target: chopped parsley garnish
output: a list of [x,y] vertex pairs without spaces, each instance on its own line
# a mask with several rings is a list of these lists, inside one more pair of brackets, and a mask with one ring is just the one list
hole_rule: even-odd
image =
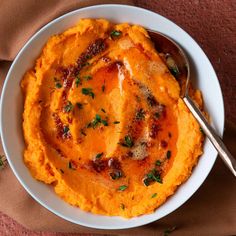
[[101,122],[101,116],[97,114],[95,116],[95,120],[99,122]]
[[60,82],[56,82],[55,85],[56,88],[61,88],[62,86]]
[[86,59],[91,59],[93,57],[90,55],[86,55]]
[[69,169],[72,169],[72,165],[70,161],[68,164]]
[[94,99],[95,95],[92,90],[92,88],[82,88],[81,93],[82,91],[82,94],[90,96]]
[[126,185],[121,185],[123,186],[119,186],[118,190],[121,191],[123,191],[129,187]]
[[62,86],[62,84],[61,84],[59,79],[55,78],[54,79],[56,89],[57,88],[61,88]]
[[100,159],[103,155],[105,153],[101,152],[103,153],[98,153],[95,157],[96,159]]
[[102,107],[101,110],[102,112],[106,113],[106,112]]
[[168,235],[176,229],[176,226],[174,226],[171,228],[165,229],[163,233],[165,233],[162,235],[166,236],[170,236]]
[[78,102],[76,104],[78,108],[78,109],[82,109],[83,108],[83,104]]
[[167,56],[166,54],[166,62],[167,66],[169,69],[172,75],[176,78],[178,78],[178,77],[180,74],[180,72],[177,66],[175,61],[172,56],[168,54]]
[[105,120],[101,120],[101,122],[104,126],[108,126],[108,122]]
[[171,155],[171,151],[169,149],[166,154],[166,158],[169,159],[170,159]]
[[176,67],[169,68],[170,71],[172,75],[176,78],[179,76],[179,71],[177,67]]
[[158,159],[155,163],[156,166],[161,166],[161,161],[159,160]]
[[115,171],[110,173],[110,177],[114,180],[118,179],[122,177],[122,172],[120,171]]
[[64,108],[64,112],[68,112],[67,113],[71,111],[73,108],[73,104],[69,101],[68,101],[66,106]]
[[105,90],[105,85],[103,83],[102,88],[102,92],[106,91]]
[[113,124],[119,124],[121,122],[119,121],[114,121]]
[[89,62],[84,62],[86,63],[82,64],[82,67],[87,66],[91,65],[90,64]]
[[110,35],[112,38],[113,39],[119,37],[121,35],[121,31],[113,30],[110,34]]
[[81,81],[82,80],[78,77],[76,77],[75,81],[76,87],[77,87],[82,84]]
[[91,128],[89,127],[95,128],[97,125],[102,123],[104,126],[108,126],[108,122],[107,121],[102,119],[100,115],[96,114],[95,117],[92,122],[90,122],[87,126],[87,128]]
[[153,193],[155,194],[152,194],[151,198],[155,198],[157,195],[157,193]]
[[73,161],[69,161],[68,166],[69,169],[76,170],[76,168],[72,162]]
[[0,166],[1,168],[4,164],[4,162],[3,159],[4,155],[0,155]]
[[130,135],[126,135],[124,138],[124,142],[120,143],[118,143],[125,147],[132,147],[134,144],[132,137]]
[[69,126],[64,126],[63,129],[63,135],[67,135],[69,131]]
[[87,80],[87,81],[92,79],[92,76],[91,75],[87,75],[82,77],[86,80]]
[[201,126],[200,128],[200,132],[203,134],[205,134]]
[[120,207],[123,211],[125,209],[125,205],[122,203],[121,202]]
[[162,181],[161,177],[159,173],[156,169],[154,169],[150,171],[146,176],[143,181],[143,182],[145,186],[149,186],[152,182],[155,182],[162,183]]
[[135,117],[136,120],[144,120],[145,118],[145,112],[142,108],[138,110]]

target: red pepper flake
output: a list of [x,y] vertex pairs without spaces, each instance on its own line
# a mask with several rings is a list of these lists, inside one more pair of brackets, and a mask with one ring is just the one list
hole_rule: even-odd
[[74,78],[72,77],[67,77],[65,80],[64,78],[63,87],[68,89],[71,88],[72,84],[74,80]]
[[68,123],[71,124],[72,124],[72,118],[71,117],[67,117]]
[[152,138],[156,138],[156,137],[158,133],[161,129],[161,126],[159,124],[153,123],[151,126],[150,133],[149,131],[149,136]]
[[59,114],[54,113],[53,116],[55,124],[57,131],[57,137],[64,139],[68,139],[71,138],[70,129],[69,131],[69,126],[63,124],[59,116],[57,115]]
[[86,65],[86,61],[91,58],[98,54],[106,49],[107,45],[105,44],[105,40],[101,38],[95,40],[95,42],[89,45],[85,52],[81,54],[81,55],[77,61],[77,66],[75,68],[75,73],[78,74],[82,68]]
[[168,144],[165,140],[161,140],[161,144],[160,142],[162,148],[166,148],[168,145]]
[[147,98],[147,101],[148,105],[152,106],[151,107],[159,105],[158,104],[158,103],[156,99],[153,95],[150,94]]
[[107,63],[111,61],[112,60],[108,57],[105,56],[101,58],[102,60],[103,61]]
[[50,165],[47,163],[45,167],[48,172],[51,176],[54,176],[54,173]]
[[91,165],[94,170],[99,173],[106,169],[108,165],[107,162],[107,160],[99,159],[95,159],[95,160],[90,162]]

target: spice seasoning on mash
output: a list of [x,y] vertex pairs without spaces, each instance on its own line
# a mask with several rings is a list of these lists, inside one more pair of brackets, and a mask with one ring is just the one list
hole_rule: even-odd
[[[21,84],[25,99],[23,118],[23,128],[26,147],[24,153],[24,161],[34,178],[47,184],[52,184],[57,194],[71,205],[77,206],[83,210],[102,215],[132,217],[153,212],[171,196],[179,185],[186,181],[202,152],[202,145],[204,136],[201,132],[198,124],[188,110],[180,97],[180,89],[178,68],[170,72],[165,62],[155,49],[145,29],[138,25],[120,24],[116,25],[104,19],[81,19],[78,24],[59,35],[52,36],[45,45],[33,68],[24,75]],[[191,89],[190,94],[197,104],[202,108],[202,100],[200,91]],[[178,80],[173,76],[178,74]]]

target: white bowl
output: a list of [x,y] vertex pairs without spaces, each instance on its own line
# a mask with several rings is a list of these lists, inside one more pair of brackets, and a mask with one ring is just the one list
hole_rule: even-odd
[[172,212],[180,206],[191,197],[194,192],[199,188],[209,173],[216,159],[217,152],[207,139],[204,146],[204,153],[189,179],[181,186],[175,194],[171,197],[160,207],[154,213],[129,219],[124,219],[120,217],[110,217],[92,214],[82,211],[78,208],[71,206],[59,198],[54,192],[53,188],[37,181],[33,179],[23,162],[23,157],[24,143],[22,131],[22,122],[23,98],[19,84],[25,72],[32,67],[42,48],[50,36],[56,34],[60,33],[77,23],[80,18],[105,18],[114,22],[127,22],[141,25],[165,34],[173,39],[184,48],[188,55],[191,62],[192,76],[195,80],[195,86],[201,90],[204,96],[205,106],[212,119],[213,125],[220,135],[223,135],[224,121],[224,108],[221,90],[218,80],[210,62],[202,50],[194,40],[183,30],[175,24],[167,19],[153,12],[139,8],[123,5],[99,5],[81,9],[71,12],[56,19],[45,26],[34,35],[25,45],[21,50],[15,59],[7,75],[3,89],[1,103],[1,133],[4,150],[10,165],[14,173],[27,192],[37,201],[46,208],[57,215],[69,221],[85,226],[103,229],[120,229],[129,228],[146,224],[152,222],[161,218]]

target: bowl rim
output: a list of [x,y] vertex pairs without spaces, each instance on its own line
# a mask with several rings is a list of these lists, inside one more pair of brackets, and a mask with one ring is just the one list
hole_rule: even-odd
[[[80,225],[87,227],[98,229],[105,229],[109,230],[120,229],[125,229],[132,228],[145,225],[158,220],[168,215],[173,212],[185,203],[199,188],[205,180],[209,174],[216,160],[217,156],[213,160],[206,176],[199,182],[198,186],[192,193],[188,195],[187,199],[180,204],[174,207],[170,210],[163,216],[159,217],[155,217],[151,219],[145,220],[145,222],[139,221],[139,223],[134,223],[131,225],[123,227],[116,227],[95,225],[83,223],[76,221],[54,210],[35,195],[27,185],[20,177],[13,163],[9,157],[8,150],[5,144],[5,139],[3,129],[3,111],[4,97],[9,79],[11,78],[11,73],[14,67],[21,55],[24,51],[39,34],[55,23],[70,15],[76,14],[88,9],[97,8],[123,7],[145,12],[149,14],[155,14],[169,22],[173,23],[179,28],[187,34],[201,50],[204,54],[206,58],[213,70],[212,70],[216,78],[216,83],[218,87],[220,98],[222,101],[222,112],[223,110],[222,119],[222,126],[218,133],[221,137],[223,136],[225,120],[225,110],[223,97],[221,88],[220,83],[217,76],[215,71],[210,61],[205,53],[195,40],[182,28],[172,21],[156,12],[139,7],[123,4],[100,4],[98,5],[88,6],[71,11],[56,18],[44,25],[31,36],[22,47],[17,54],[10,67],[6,76],[2,90],[1,96],[0,107],[0,132],[2,140],[3,149],[6,155],[9,164],[14,174],[18,180],[30,196],[46,209],[65,220]],[[154,212],[150,214],[154,214]],[[100,215],[96,215],[99,217]],[[142,215],[138,217],[142,217]]]

